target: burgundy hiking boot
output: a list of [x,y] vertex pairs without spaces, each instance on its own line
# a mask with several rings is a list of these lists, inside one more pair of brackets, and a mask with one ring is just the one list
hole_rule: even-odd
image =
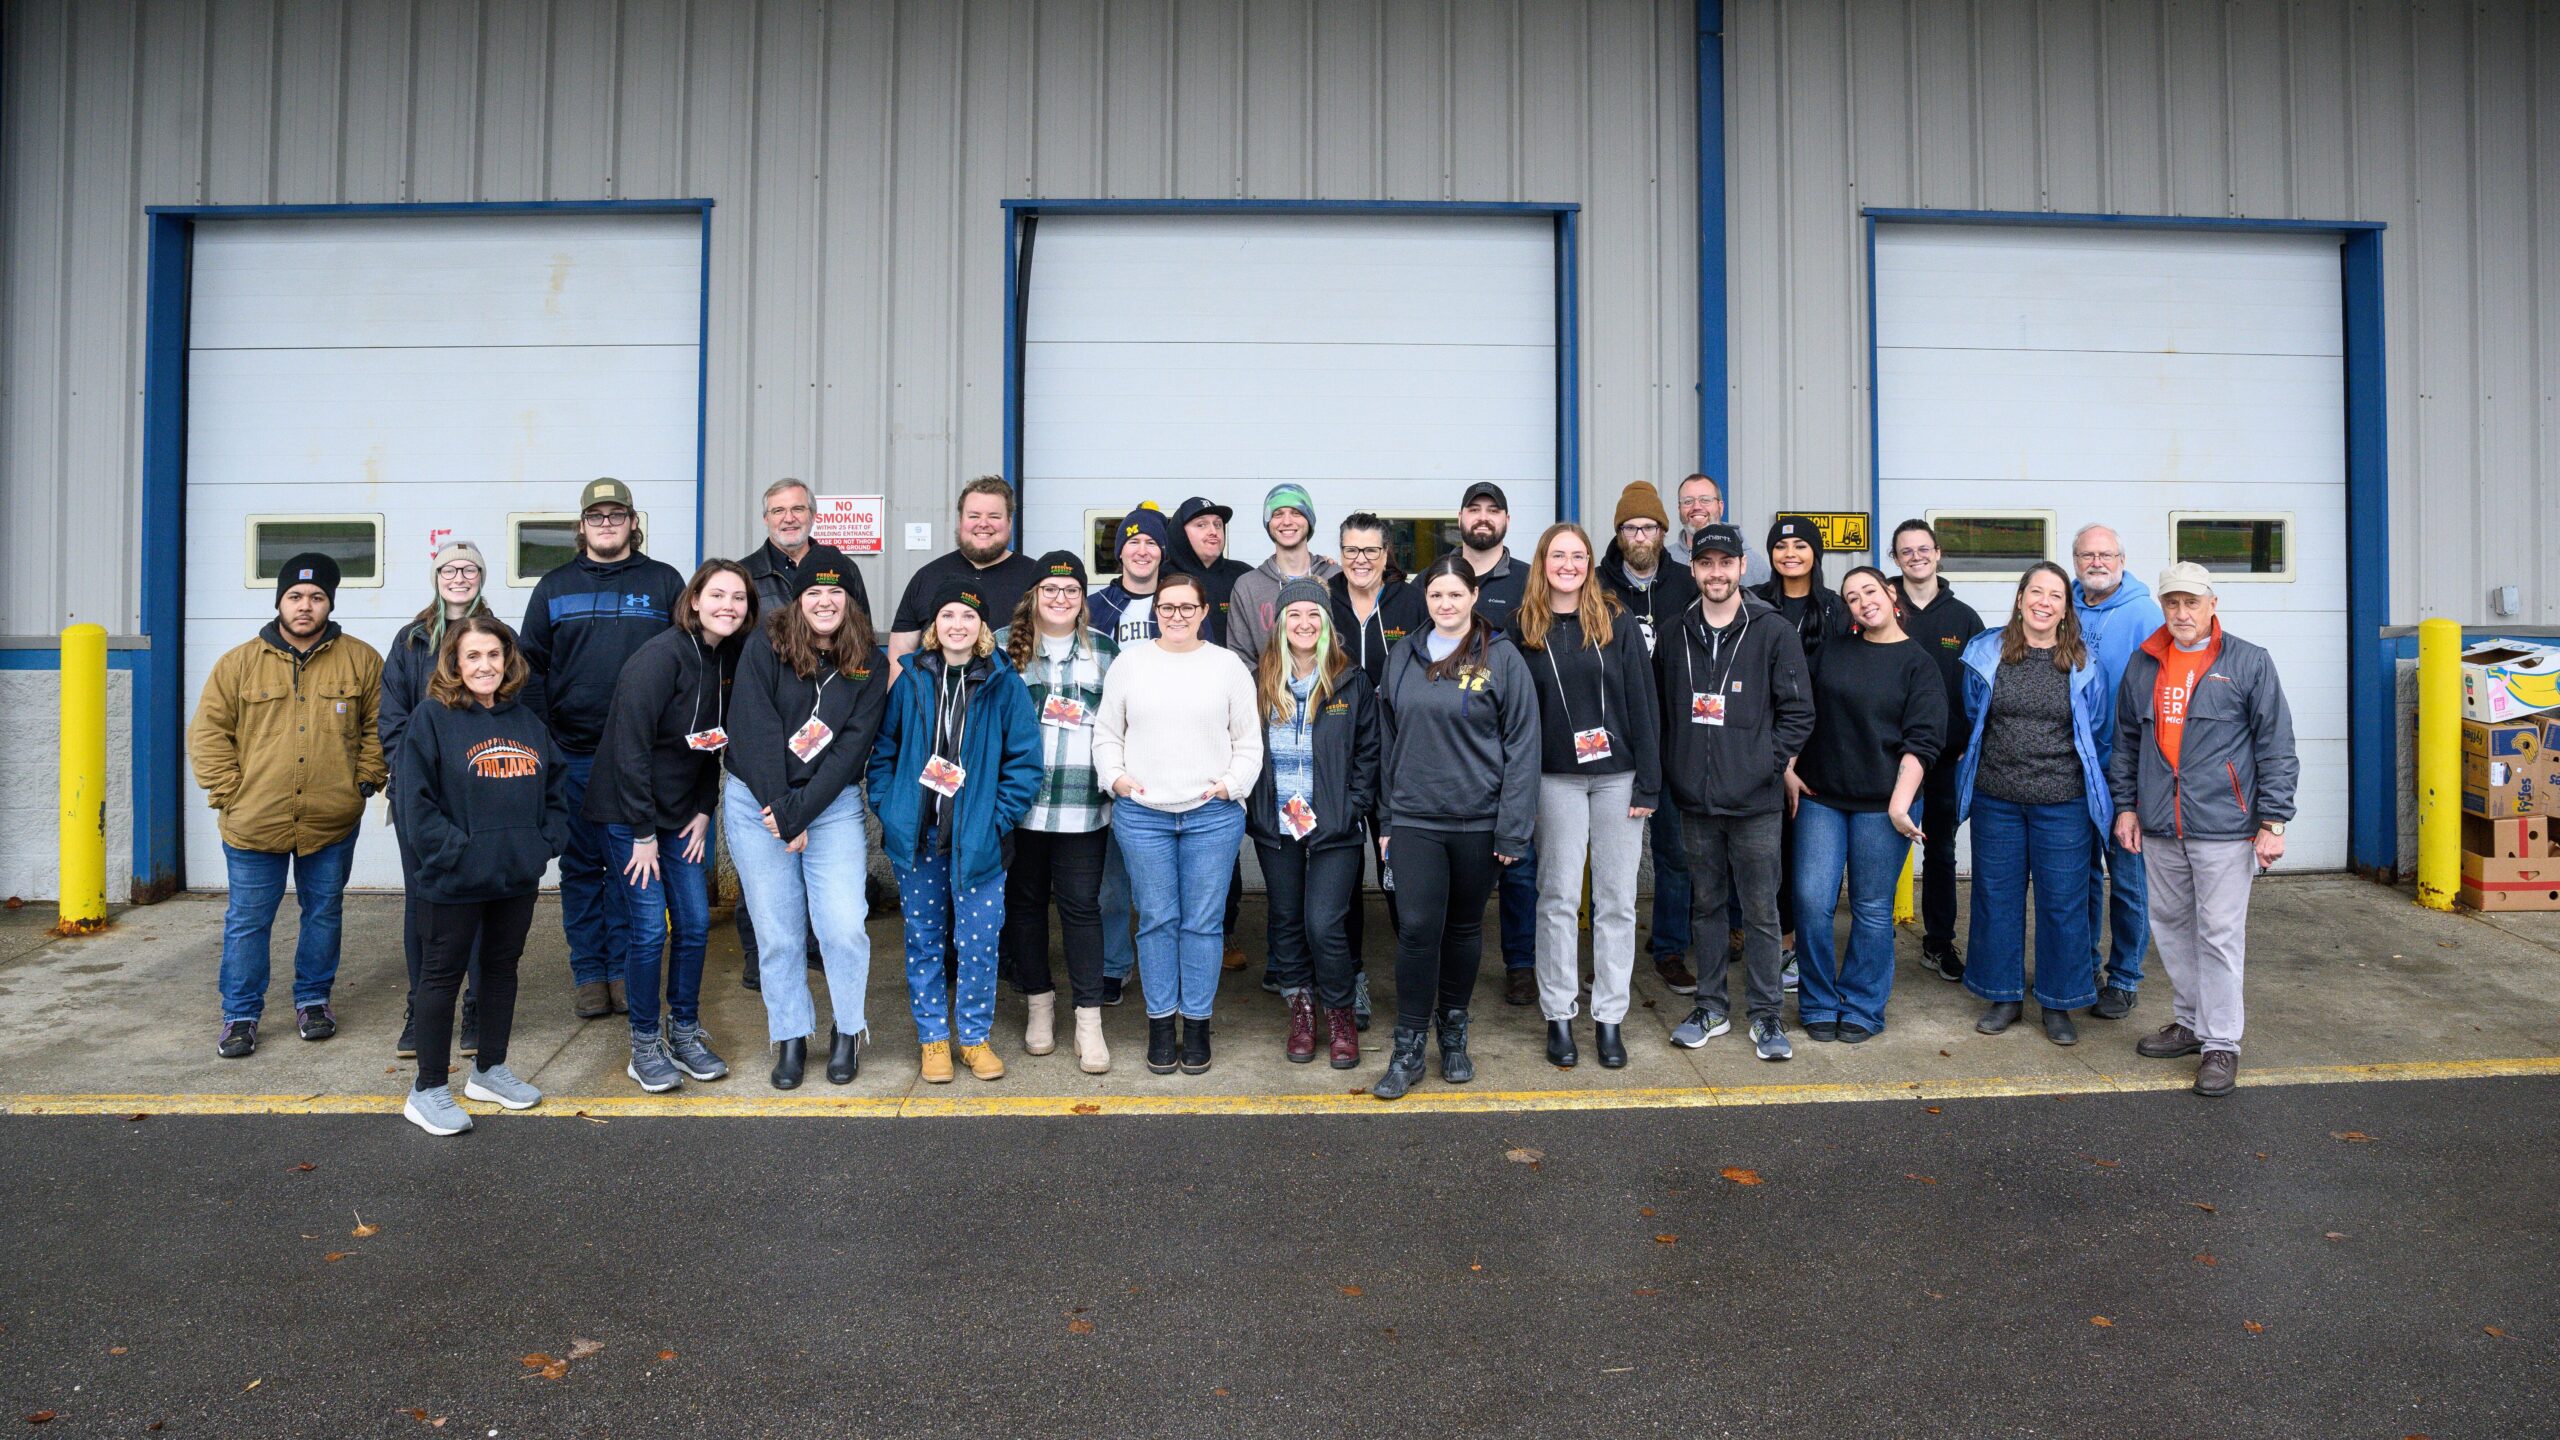
[[1325,1013],[1330,1042],[1329,1061],[1331,1068],[1343,1070],[1356,1068],[1360,1063],[1360,1047],[1356,1014],[1351,1007],[1328,1009]]
[[1315,1008],[1309,991],[1299,989],[1285,996],[1290,1014],[1286,1057],[1292,1063],[1307,1063],[1313,1060],[1317,1046],[1315,1030]]

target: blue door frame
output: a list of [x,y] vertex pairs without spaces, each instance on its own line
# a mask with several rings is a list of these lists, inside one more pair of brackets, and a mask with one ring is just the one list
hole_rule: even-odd
[[198,223],[230,220],[576,213],[697,214],[701,225],[701,329],[698,356],[696,518],[697,553],[702,532],[708,382],[711,215],[712,199],[657,200],[201,206],[147,206],[146,343],[144,386],[140,632],[149,648],[133,653],[133,899],[140,904],[165,899],[185,888],[183,807],[187,802],[183,738],[188,698],[184,693],[185,475],[187,346],[193,239]]
[[2396,743],[2393,726],[2395,695],[2391,651],[2381,634],[2389,619],[2388,478],[2381,222],[1867,208],[1864,214],[1870,412],[1871,512],[1880,508],[1880,432],[1876,386],[1875,235],[1879,224],[1908,223],[2085,228],[2322,233],[2340,236],[2346,469],[2348,722],[2350,734],[2349,865],[2366,873],[2390,873],[2397,865]]
[[1021,465],[1026,286],[1039,216],[1079,214],[1314,214],[1549,217],[1555,227],[1557,360],[1556,513],[1561,520],[1579,520],[1579,404],[1577,204],[1334,200],[1053,200],[1011,199],[1004,201],[1003,477],[1017,495],[1017,528],[1024,505]]

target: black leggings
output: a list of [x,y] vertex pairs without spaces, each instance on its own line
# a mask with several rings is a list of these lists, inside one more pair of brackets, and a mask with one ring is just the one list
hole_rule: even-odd
[[1387,858],[1395,877],[1398,904],[1398,951],[1396,967],[1399,1029],[1425,1029],[1436,1003],[1439,1009],[1466,1009],[1482,962],[1483,913],[1501,874],[1490,832],[1449,832],[1399,824],[1393,833]]
[[535,893],[497,900],[453,905],[422,902],[423,967],[416,997],[418,1089],[430,1089],[448,1082],[455,1001],[476,946],[480,972],[479,995],[480,1046],[476,1065],[484,1070],[503,1064],[507,1056],[517,990],[518,966],[535,907]]
[[1102,1006],[1103,950],[1098,900],[1109,834],[1107,828],[1079,834],[1039,832],[1025,828],[1013,831],[1014,857],[1006,872],[1005,919],[1001,942],[1003,955],[1017,986],[1027,995],[1053,994],[1056,988],[1051,969],[1049,913],[1053,898],[1063,935],[1071,998],[1079,1009]]

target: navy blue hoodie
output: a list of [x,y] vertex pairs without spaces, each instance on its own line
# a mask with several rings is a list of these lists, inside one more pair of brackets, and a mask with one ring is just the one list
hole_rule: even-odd
[[602,563],[582,555],[544,575],[528,601],[520,644],[531,670],[543,682],[537,691],[544,718],[561,750],[575,756],[591,756],[599,743],[622,664],[643,645],[672,626],[674,605],[686,581],[673,567],[635,551],[617,562]]
[[414,847],[415,862],[408,884],[413,897],[433,904],[461,905],[512,898],[536,891],[549,861],[563,851],[567,834],[566,773],[544,722],[520,701],[512,698],[489,708],[473,702],[457,709],[429,698],[411,713],[400,748],[394,802],[403,838]]

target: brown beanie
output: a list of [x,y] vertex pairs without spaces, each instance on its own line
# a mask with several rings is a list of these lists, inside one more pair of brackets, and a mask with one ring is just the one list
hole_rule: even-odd
[[1668,530],[1669,520],[1656,488],[1650,482],[1636,481],[1627,486],[1619,499],[1612,525],[1613,529],[1635,519],[1650,519]]

